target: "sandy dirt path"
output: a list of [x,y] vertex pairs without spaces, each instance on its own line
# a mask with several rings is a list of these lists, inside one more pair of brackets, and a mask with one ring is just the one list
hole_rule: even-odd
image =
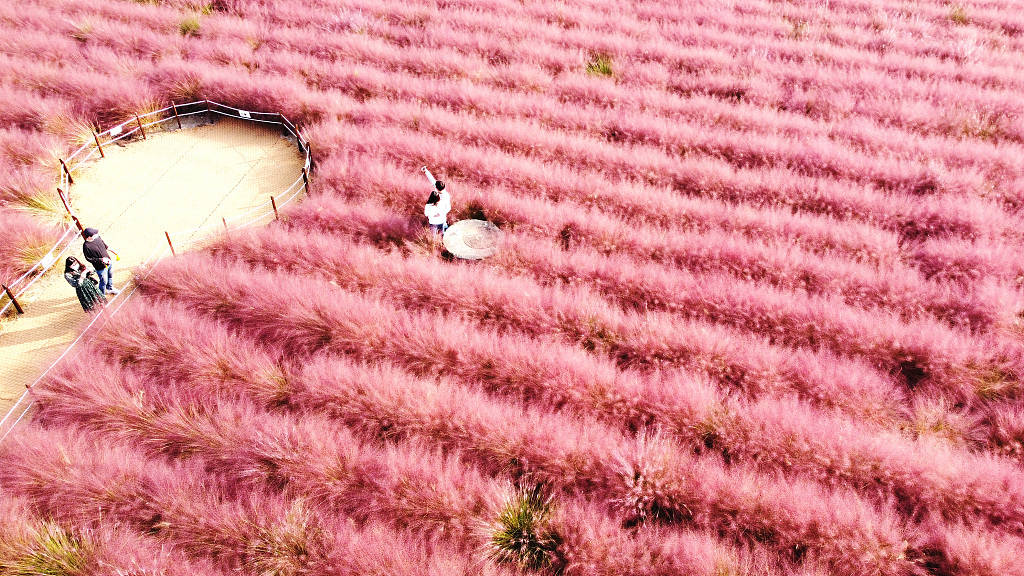
[[[169,231],[179,253],[203,238],[222,232],[221,217],[232,219],[260,206],[251,216],[270,210],[269,197],[281,193],[300,176],[303,160],[293,141],[283,137],[277,128],[222,117],[215,124],[150,134],[146,140],[103,147],[106,155],[75,170],[71,201],[84,226],[97,228],[109,246],[122,256],[113,269],[115,287],[129,289],[134,269],[167,246],[164,231]],[[63,258],[20,299],[27,314],[0,322],[0,415],[4,414],[29,385],[67,348],[91,318],[83,312],[73,289],[63,280]],[[70,253],[83,261],[79,239]],[[198,227],[207,227],[198,233],[183,232]]]

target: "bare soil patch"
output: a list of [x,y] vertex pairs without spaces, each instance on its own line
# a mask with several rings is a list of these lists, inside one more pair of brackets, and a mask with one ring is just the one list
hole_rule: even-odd
[[[272,195],[282,193],[300,175],[303,161],[293,142],[281,136],[281,131],[248,122],[223,118],[213,124],[179,130],[149,134],[146,140],[104,147],[105,156],[76,170],[71,200],[84,225],[97,228],[110,247],[118,251],[122,259],[114,264],[114,285],[123,290],[129,288],[134,270],[167,246],[164,232],[168,230],[179,253],[202,239],[222,230],[221,217],[229,219],[248,213],[258,222]],[[89,318],[80,307],[73,289],[63,280],[63,261],[57,263],[21,300],[27,314],[0,322],[0,412],[4,412],[76,337]],[[79,239],[70,254],[82,259]]]

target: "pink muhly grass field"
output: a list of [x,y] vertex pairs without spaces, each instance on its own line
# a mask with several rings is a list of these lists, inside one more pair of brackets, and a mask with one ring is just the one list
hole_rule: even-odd
[[[148,271],[131,301],[32,390],[32,415],[0,444],[0,573],[7,574],[671,575],[1024,576],[1024,81],[1024,19],[1010,2],[666,2],[459,0],[220,1],[27,0],[0,7],[0,283],[29,270],[59,235],[53,202],[58,160],[101,129],[168,104],[207,98],[252,111],[280,112],[296,123],[313,146],[312,193],[263,229],[225,233]],[[429,187],[418,170],[424,163],[449,186],[455,219],[489,219],[505,232],[500,252],[482,263],[453,260],[431,237],[421,216]]]

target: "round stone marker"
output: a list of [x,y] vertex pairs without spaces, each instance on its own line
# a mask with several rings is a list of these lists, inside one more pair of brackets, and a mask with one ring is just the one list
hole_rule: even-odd
[[445,232],[443,238],[443,244],[448,251],[457,258],[474,260],[486,258],[495,254],[498,248],[501,232],[493,223],[487,221],[471,219],[458,221],[450,226]]

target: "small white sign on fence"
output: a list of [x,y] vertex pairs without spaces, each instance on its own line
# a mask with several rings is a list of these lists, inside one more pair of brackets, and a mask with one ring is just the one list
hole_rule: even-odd
[[56,257],[52,251],[46,254],[42,259],[40,263],[43,269],[48,269],[56,262]]
[[121,134],[122,132],[122,126],[124,125],[117,125],[109,130],[109,134],[112,136],[116,136]]
[[240,117],[243,118],[247,119],[251,119],[251,115],[249,111],[240,110],[239,113]]

